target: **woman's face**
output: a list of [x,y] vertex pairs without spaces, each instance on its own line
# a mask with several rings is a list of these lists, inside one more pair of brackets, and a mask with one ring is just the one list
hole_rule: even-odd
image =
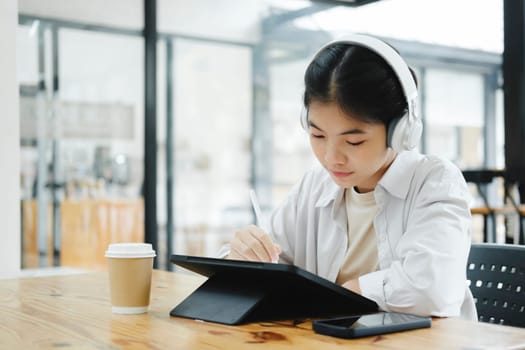
[[396,153],[386,146],[386,127],[381,123],[370,123],[362,121],[344,112],[334,103],[311,102],[308,109],[310,142],[316,157],[329,173],[336,184],[345,188],[356,187],[358,192],[368,192],[373,190],[394,159]]

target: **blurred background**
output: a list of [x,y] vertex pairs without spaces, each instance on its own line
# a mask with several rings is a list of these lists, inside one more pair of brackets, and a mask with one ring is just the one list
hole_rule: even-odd
[[[505,167],[505,140],[502,85],[503,7],[502,0],[423,0],[333,1],[271,0],[158,0],[153,2],[134,0],[93,1],[19,0],[19,19],[17,39],[20,106],[22,267],[67,266],[91,269],[104,269],[103,251],[110,241],[152,241],[158,252],[157,267],[171,270],[167,257],[172,253],[214,256],[237,228],[255,222],[247,191],[254,187],[266,213],[280,204],[291,187],[315,161],[299,121],[303,88],[303,73],[314,52],[327,41],[350,32],[369,33],[380,37],[395,47],[416,71],[419,80],[420,112],[425,127],[419,150],[449,159],[466,172],[473,193],[473,241],[505,241],[519,237],[520,212],[508,207],[508,198],[520,203],[518,192],[507,186],[501,172]],[[488,175],[488,181],[480,181],[482,175]]]

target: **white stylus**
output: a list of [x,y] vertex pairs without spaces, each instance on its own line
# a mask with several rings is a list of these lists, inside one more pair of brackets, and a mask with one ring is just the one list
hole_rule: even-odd
[[[252,189],[250,189],[250,197],[253,209],[254,209],[258,226],[262,229],[267,233],[269,233],[268,221],[262,212],[255,191]],[[273,264],[277,262],[277,260],[272,260]]]
[[252,206],[255,212],[257,224],[260,227],[265,231],[267,231],[266,222],[264,217],[263,216],[255,191],[252,189],[250,189],[250,198]]

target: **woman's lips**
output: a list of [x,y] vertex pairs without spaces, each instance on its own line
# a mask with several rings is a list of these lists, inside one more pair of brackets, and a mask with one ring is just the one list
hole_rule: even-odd
[[349,176],[353,174],[353,172],[345,172],[335,171],[331,171],[334,177],[339,178],[343,178]]

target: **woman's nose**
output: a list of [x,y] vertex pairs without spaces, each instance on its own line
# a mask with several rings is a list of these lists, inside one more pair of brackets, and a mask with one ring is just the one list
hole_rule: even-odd
[[340,151],[338,146],[333,144],[332,145],[328,144],[326,147],[324,157],[326,162],[330,164],[344,164],[346,161],[346,157],[344,153]]

